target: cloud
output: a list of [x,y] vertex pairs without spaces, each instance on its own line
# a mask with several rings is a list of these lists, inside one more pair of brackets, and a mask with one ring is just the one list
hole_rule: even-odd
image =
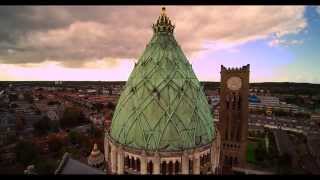
[[[3,81],[11,80],[28,81],[39,81],[37,80],[53,81],[57,80],[72,81],[120,81],[126,79],[128,79],[129,75],[128,70],[132,70],[134,65],[133,61],[128,59],[124,59],[120,60],[111,60],[106,62],[102,62],[102,60],[93,61],[89,63],[85,63],[84,67],[79,68],[73,67],[74,68],[64,67],[58,62],[46,61],[39,63],[29,63],[17,66],[18,65],[6,64],[0,64],[0,73],[1,71],[0,80]],[[111,62],[116,63],[116,66],[110,66],[107,64]]]
[[[156,21],[161,8],[157,6],[146,6],[142,7],[132,6],[128,7],[122,6],[97,7],[93,6],[88,7],[78,6],[65,7],[61,6],[54,7],[0,7],[0,26],[5,28],[0,29],[0,62],[7,64],[39,63],[46,61],[56,61],[67,67],[82,67],[92,60],[101,59],[110,60],[127,58],[138,58],[152,35],[151,25]],[[188,57],[203,50],[218,48],[233,48],[240,44],[268,37],[272,34],[277,34],[278,37],[299,32],[308,25],[304,17],[305,7],[301,6],[177,6],[169,6],[166,11],[168,15],[176,25],[175,36]]]
[[269,46],[274,47],[279,45],[288,46],[295,45],[299,45],[303,44],[304,41],[302,40],[288,40],[278,39],[275,39],[271,40],[268,44]]
[[320,6],[317,6],[316,9],[317,12],[320,16]]

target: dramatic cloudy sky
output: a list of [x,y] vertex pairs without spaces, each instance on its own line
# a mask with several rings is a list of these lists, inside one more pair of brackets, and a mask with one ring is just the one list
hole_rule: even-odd
[[[152,35],[151,25],[155,22],[160,13],[161,6],[20,6],[9,7],[1,6],[0,11],[0,80],[126,80],[133,68],[134,62],[138,59]],[[199,79],[206,81],[220,81],[220,64],[230,67],[251,64],[251,81],[255,82],[270,81],[286,81],[320,83],[320,7],[312,6],[167,6],[167,14],[176,25],[175,36],[191,63]]]

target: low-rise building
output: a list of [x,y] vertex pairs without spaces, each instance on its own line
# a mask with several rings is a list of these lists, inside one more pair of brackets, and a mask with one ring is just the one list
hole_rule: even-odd
[[14,137],[16,134],[16,116],[13,114],[6,111],[2,112],[0,112],[0,146],[1,146],[8,143],[10,139],[10,137]]
[[316,124],[320,125],[320,113],[313,113],[311,116],[311,121],[315,122]]
[[69,153],[65,153],[62,159],[59,164],[58,168],[56,169],[55,174],[71,175],[88,174],[92,174],[102,175],[107,173],[103,171],[89,166],[77,160],[72,158]]

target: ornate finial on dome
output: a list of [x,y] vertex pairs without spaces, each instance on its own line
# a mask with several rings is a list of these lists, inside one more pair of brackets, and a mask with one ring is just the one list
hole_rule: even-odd
[[88,163],[90,166],[97,167],[102,167],[104,160],[104,156],[100,151],[97,144],[95,143],[92,151],[88,158]]
[[164,7],[162,7],[161,15],[165,15],[166,8]]
[[171,21],[167,15],[166,12],[166,8],[164,7],[162,7],[161,15],[158,18],[155,25],[154,23],[153,25],[153,29],[155,33],[161,32],[168,33],[173,33],[173,31],[175,27],[176,26],[172,25]]
[[98,150],[98,147],[96,143],[95,142],[93,150],[96,151]]
[[97,144],[95,142],[93,149],[91,153],[92,156],[95,156],[101,153],[99,149],[98,148]]

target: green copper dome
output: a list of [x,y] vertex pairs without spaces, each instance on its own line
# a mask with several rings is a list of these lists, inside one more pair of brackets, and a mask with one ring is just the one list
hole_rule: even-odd
[[187,149],[196,147],[210,143],[214,136],[214,127],[213,120],[206,97],[200,84],[192,69],[191,65],[173,36],[174,27],[169,19],[163,11],[158,19],[156,24],[153,25],[154,35],[133,70],[119,99],[112,121],[110,136],[120,144],[134,148],[148,150],[173,151]]

